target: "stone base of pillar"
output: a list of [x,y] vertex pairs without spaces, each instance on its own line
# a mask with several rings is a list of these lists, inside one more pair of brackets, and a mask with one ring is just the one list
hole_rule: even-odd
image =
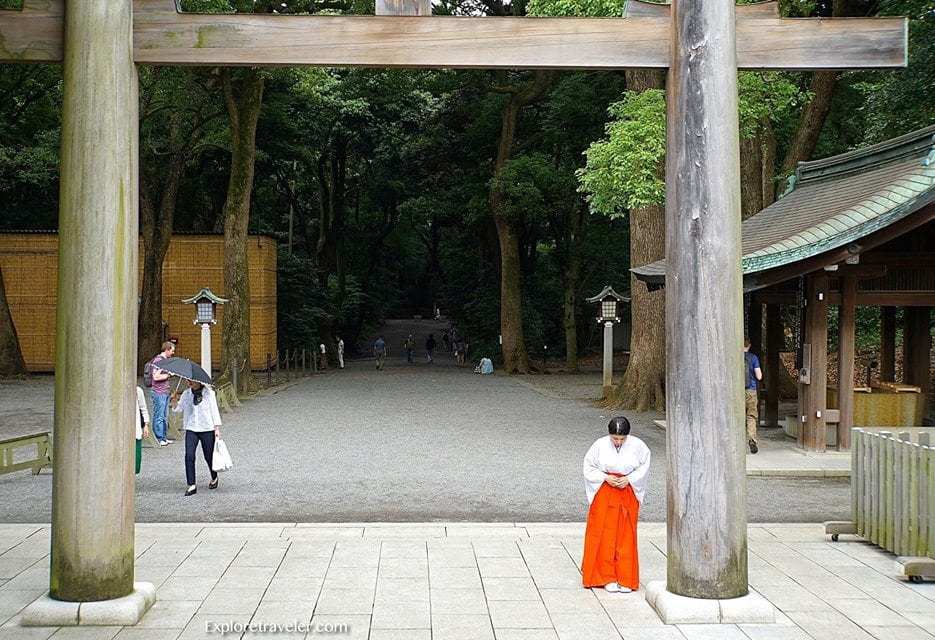
[[732,624],[755,623],[767,624],[776,622],[776,608],[762,596],[753,592],[743,597],[727,599],[706,599],[685,597],[667,591],[665,581],[653,581],[646,586],[645,599],[655,610],[665,624]]
[[20,625],[31,627],[80,626],[135,626],[156,600],[155,588],[151,583],[135,582],[133,592],[126,596],[110,600],[91,602],[69,602],[52,599],[48,594],[35,601],[23,610],[20,617]]

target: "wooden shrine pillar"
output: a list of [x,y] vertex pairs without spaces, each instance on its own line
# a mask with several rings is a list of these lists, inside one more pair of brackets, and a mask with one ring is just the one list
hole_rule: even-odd
[[838,340],[838,398],[839,420],[837,431],[838,450],[849,450],[851,445],[851,430],[853,426],[854,404],[855,340],[855,321],[857,286],[856,275],[846,275],[841,278],[841,301],[838,318],[839,333]]
[[375,5],[375,15],[417,16],[432,16],[432,7],[431,0],[376,0]]
[[667,88],[666,241],[667,439],[667,591],[682,596],[712,599],[741,597],[748,593],[745,452],[742,343],[743,316],[741,262],[738,105],[734,2],[672,1],[672,46]]
[[895,355],[896,333],[896,308],[891,306],[881,307],[881,325],[880,332],[881,340],[879,370],[880,380],[882,381],[895,382]]
[[132,56],[132,0],[87,0],[65,3],[64,68],[59,229],[59,249],[54,426],[50,597],[57,601],[82,602],[109,600],[129,595],[134,590],[134,518],[133,425],[136,419],[136,380],[138,292],[138,79]]
[[804,317],[805,341],[803,347],[803,369],[800,373],[798,394],[799,410],[799,422],[798,445],[806,450],[822,452],[826,449],[826,427],[825,422],[827,383],[827,302],[828,276],[823,271],[807,275],[806,288],[806,305]]
[[779,408],[781,380],[785,373],[783,369],[780,355],[784,348],[785,340],[781,306],[777,304],[766,304],[766,350],[764,366],[765,390],[765,425],[774,427],[779,425]]
[[908,384],[917,386],[921,388],[920,406],[916,414],[916,424],[921,426],[921,421],[926,415],[926,407],[927,395],[930,390],[930,361],[932,344],[930,323],[931,307],[906,307],[905,312],[904,341],[904,381]]

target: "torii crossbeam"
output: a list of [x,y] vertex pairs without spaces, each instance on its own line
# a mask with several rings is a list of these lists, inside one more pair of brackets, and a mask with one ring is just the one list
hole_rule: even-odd
[[[780,19],[773,4],[734,7],[733,0],[673,0],[672,8],[630,1],[625,19],[429,17],[428,0],[377,0],[378,10],[410,16],[181,15],[170,0],[26,0],[23,12],[0,12],[0,62],[64,62],[54,446],[54,471],[50,597],[31,605],[22,615],[23,624],[134,624],[150,599],[146,588],[134,588],[134,520],[130,430],[135,414],[138,214],[138,106],[136,65],[274,66],[297,65],[439,68],[617,69],[631,67],[667,68],[666,254],[668,580],[662,593],[650,588],[648,597],[660,612],[678,610],[660,603],[666,594],[711,600],[740,598],[748,594],[741,338],[742,329],[737,69],[889,68],[907,64],[907,21],[901,18],[845,19]],[[721,611],[732,611],[730,622],[744,621],[736,599],[729,610],[709,601],[700,609],[714,614],[707,622],[722,621]],[[98,610],[77,603],[109,600]],[[700,621],[681,619],[663,612],[665,622]],[[93,369],[96,384],[86,384]]]
[[[669,6],[630,2],[626,18],[518,18],[378,16],[308,16],[261,14],[208,15],[177,12],[174,0],[135,0],[133,20],[133,61],[141,65],[272,66],[293,65],[444,68],[506,68],[617,69],[639,67],[668,68],[671,54]],[[737,6],[737,65],[745,69],[787,69],[901,67],[906,61],[906,19],[899,18],[785,19],[777,16],[776,2]],[[63,58],[64,0],[24,0],[24,10],[0,16],[0,62],[61,62]]]

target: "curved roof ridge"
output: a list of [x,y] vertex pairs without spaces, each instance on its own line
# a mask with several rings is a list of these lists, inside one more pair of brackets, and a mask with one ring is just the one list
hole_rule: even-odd
[[935,124],[870,146],[826,158],[798,163],[795,175],[795,185],[793,190],[808,182],[840,176],[851,172],[863,170],[910,156],[925,156],[935,148]]

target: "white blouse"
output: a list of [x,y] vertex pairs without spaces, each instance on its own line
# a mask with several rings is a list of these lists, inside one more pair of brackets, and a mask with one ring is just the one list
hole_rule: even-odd
[[584,459],[583,466],[587,497],[589,505],[608,476],[608,472],[618,473],[627,476],[638,500],[642,504],[645,495],[651,455],[648,447],[643,441],[632,435],[628,435],[624,443],[618,451],[609,435],[596,440],[588,451]]
[[183,392],[172,411],[183,413],[183,421],[184,429],[188,431],[199,432],[213,431],[215,426],[222,424],[214,391],[209,386],[203,386],[203,399],[198,405],[194,405],[192,392],[190,388]]
[[[137,398],[137,404],[138,414],[142,414],[144,424],[149,425],[150,419],[147,406],[144,392],[141,387],[137,386],[136,388]],[[139,418],[137,414],[135,421],[135,436],[137,440],[142,439],[143,435],[142,428]]]

